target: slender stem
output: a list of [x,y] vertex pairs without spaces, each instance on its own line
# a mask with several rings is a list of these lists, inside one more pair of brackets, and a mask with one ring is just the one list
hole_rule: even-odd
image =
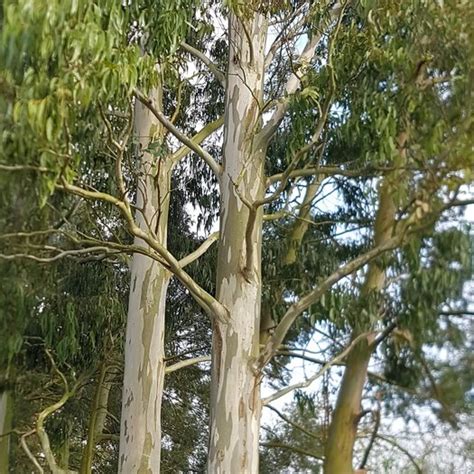
[[83,456],[81,463],[81,474],[88,474],[91,472],[96,440],[96,428],[97,416],[100,408],[99,404],[101,397],[101,393],[107,372],[107,367],[105,361],[101,365],[92,407],[90,417],[88,431],[87,441]]
[[326,363],[312,376],[303,381],[286,387],[276,392],[263,400],[262,403],[266,405],[276,400],[297,389],[306,388],[312,384],[315,380],[319,378],[333,366],[337,364],[348,355],[360,340],[367,338],[373,334],[369,332],[361,334],[357,337],[342,351],[335,357]]
[[278,410],[274,407],[266,403],[265,407],[270,409],[274,412],[283,420],[295,428],[309,436],[315,439],[320,439],[320,436],[310,431],[301,425],[291,420]]
[[291,451],[298,454],[310,457],[319,460],[323,461],[323,457],[319,454],[312,451],[306,450],[306,449],[288,445],[278,442],[263,442],[259,444],[264,447],[281,449]]
[[199,356],[201,357],[192,358],[181,361],[174,364],[166,367],[165,372],[167,374],[183,368],[203,362],[210,362],[212,357],[208,356]]

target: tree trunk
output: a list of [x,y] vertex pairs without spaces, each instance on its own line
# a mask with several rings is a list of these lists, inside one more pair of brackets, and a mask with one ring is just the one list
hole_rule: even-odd
[[290,265],[296,262],[299,251],[305,235],[311,221],[311,208],[313,201],[321,186],[321,183],[325,177],[321,176],[310,183],[306,189],[305,196],[304,198],[298,214],[298,218],[293,225],[288,240],[288,250],[283,261],[285,265]]
[[[324,470],[325,474],[353,474],[353,469],[352,463],[354,444],[356,439],[358,423],[360,419],[362,393],[371,356],[375,348],[372,336],[360,341],[347,357],[345,370],[339,391],[336,406],[329,429],[325,452]],[[396,214],[396,207],[392,198],[392,187],[390,181],[387,177],[380,190],[380,198],[374,228],[374,241],[376,246],[384,244],[392,235],[394,227]],[[367,297],[370,293],[382,291],[385,281],[385,272],[379,261],[374,261],[370,263],[361,293],[361,297]],[[359,329],[352,332],[352,341],[363,331]]]
[[0,466],[0,473],[9,473],[9,463],[10,451],[11,435],[4,435],[12,430],[13,408],[13,397],[11,392],[8,388],[0,393]]
[[[161,441],[161,403],[164,379],[164,338],[166,297],[170,274],[155,260],[141,254],[134,254],[131,269],[131,282],[125,344],[125,361],[120,439],[119,472],[126,474],[132,473],[158,473],[160,469]],[[142,152],[141,165],[138,181],[136,202],[137,208],[136,220],[141,229],[153,232],[162,245],[166,246],[169,204],[170,182],[172,163],[165,158],[144,151],[152,141],[163,141],[163,129],[146,107],[137,102],[135,114],[135,131],[140,143]],[[161,107],[161,90],[155,90],[151,96],[154,103]],[[142,240],[135,238],[135,245],[147,246]]]
[[[72,472],[69,470],[70,454],[70,445],[69,434],[63,441],[59,448],[57,455],[58,455],[58,464],[61,469],[65,472]],[[77,471],[72,471],[75,472]]]
[[246,14],[239,18],[230,13],[229,23],[230,35],[229,41],[230,47],[226,94],[226,112],[224,128],[224,156],[221,183],[220,223],[221,237],[219,244],[217,276],[217,298],[229,311],[231,321],[227,324],[214,322],[213,333],[211,400],[211,425],[208,473],[258,473],[259,430],[261,409],[260,394],[260,377],[254,367],[259,354],[259,334],[261,291],[261,244],[262,212],[261,208],[249,210],[249,204],[262,197],[264,190],[264,150],[256,148],[253,139],[261,121],[260,109],[262,101],[265,38],[267,25],[263,15],[256,14],[250,19]]
[[325,452],[324,470],[325,474],[353,474],[352,462],[353,451],[361,409],[361,399],[367,373],[368,366],[372,352],[369,340],[363,338],[351,352],[347,358],[345,371],[339,392],[336,406],[330,426]]
[[92,404],[89,422],[87,442],[82,459],[80,472],[83,474],[90,474],[92,469],[92,465],[95,448],[98,436],[102,434],[107,412],[108,401],[111,387],[111,382],[106,380],[107,374],[107,366],[105,361],[101,365],[94,398]]

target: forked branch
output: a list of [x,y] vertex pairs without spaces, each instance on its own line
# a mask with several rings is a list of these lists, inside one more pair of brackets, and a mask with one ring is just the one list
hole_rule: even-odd
[[149,98],[140,91],[136,90],[135,95],[140,102],[145,106],[172,135],[203,159],[213,171],[216,177],[220,177],[222,169],[221,167],[208,152],[179,130],[165,116],[153,103]]
[[370,336],[370,332],[361,334],[357,337],[342,351],[336,356],[325,364],[312,376],[303,381],[286,387],[278,391],[261,401],[265,406],[274,401],[295,390],[309,387],[313,382],[319,378],[333,366],[340,363],[351,351],[359,341]]
[[386,242],[359,256],[347,263],[327,277],[321,284],[291,305],[276,328],[273,335],[269,339],[263,352],[260,359],[260,367],[263,368],[270,360],[277,351],[284,338],[297,317],[315,303],[335,284],[346,276],[351,274],[382,254],[397,247],[403,240],[403,233],[391,238]]

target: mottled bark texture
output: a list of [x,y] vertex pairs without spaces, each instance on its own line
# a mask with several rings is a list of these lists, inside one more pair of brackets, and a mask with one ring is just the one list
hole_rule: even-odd
[[229,14],[230,50],[227,79],[223,169],[221,180],[221,214],[220,219],[221,239],[219,243],[217,278],[217,299],[229,310],[230,322],[223,324],[215,320],[213,330],[212,381],[211,386],[211,425],[208,473],[258,473],[259,430],[261,409],[260,392],[260,377],[255,368],[259,352],[259,335],[261,288],[261,244],[262,208],[252,208],[251,204],[262,197],[264,192],[264,179],[263,170],[265,151],[256,144],[254,139],[261,124],[261,109],[263,94],[264,52],[267,28],[266,19],[257,12],[239,17]]
[[[131,269],[131,280],[125,346],[125,362],[120,440],[119,471],[124,474],[135,473],[158,473],[160,469],[161,439],[161,406],[164,378],[164,333],[166,296],[170,275],[168,271],[156,261],[147,256],[134,254]],[[138,179],[136,203],[137,207],[136,222],[141,229],[147,232],[151,232],[162,245],[166,247],[169,204],[170,180],[172,162],[145,151],[149,143],[163,140],[163,130],[148,108],[137,101],[135,113],[135,132],[140,144],[141,163]],[[157,106],[161,107],[161,90],[157,89],[151,93],[150,97]],[[147,246],[142,240],[137,238],[134,245]]]

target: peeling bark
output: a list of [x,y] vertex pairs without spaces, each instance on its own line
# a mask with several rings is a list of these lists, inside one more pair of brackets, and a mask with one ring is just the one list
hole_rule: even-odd
[[229,23],[230,39],[230,52],[227,79],[223,171],[221,179],[221,213],[220,220],[221,238],[219,242],[217,278],[217,299],[229,310],[230,322],[225,324],[215,321],[213,329],[213,349],[211,395],[211,427],[208,466],[208,473],[258,473],[259,430],[261,409],[260,392],[260,375],[255,368],[259,353],[259,334],[261,291],[261,246],[262,208],[251,208],[251,204],[264,196],[264,178],[263,169],[265,150],[255,148],[253,138],[261,124],[260,108],[262,103],[265,40],[267,27],[265,18],[258,13],[251,18],[239,18],[230,13]]
[[[119,472],[126,474],[131,473],[158,473],[160,469],[161,441],[161,403],[165,373],[164,354],[164,333],[166,296],[170,275],[158,262],[144,255],[134,254],[131,270],[131,282],[125,344],[125,362],[120,439]],[[137,208],[136,221],[142,230],[154,233],[157,239],[164,247],[167,243],[167,231],[169,204],[170,182],[172,161],[143,152],[138,183],[136,204]],[[146,149],[151,141],[161,140],[163,135],[162,128],[148,109],[140,103],[136,103],[135,132],[138,137],[142,150]],[[153,101],[161,106],[161,90],[155,90],[152,95]],[[146,245],[142,240],[137,238],[135,245]]]

